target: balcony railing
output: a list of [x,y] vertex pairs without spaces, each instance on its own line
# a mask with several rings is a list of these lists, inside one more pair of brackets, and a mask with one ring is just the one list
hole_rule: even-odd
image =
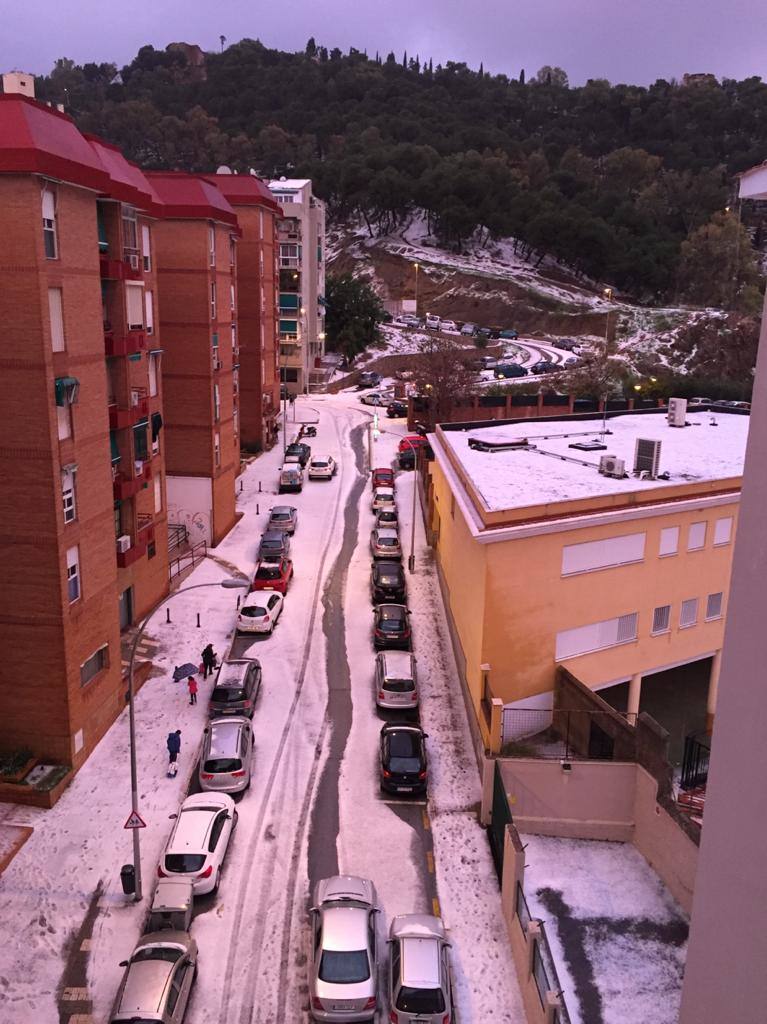
[[116,403],[109,406],[109,425],[111,430],[119,429],[133,425],[143,419],[147,418],[149,414],[148,403],[147,397],[136,397],[132,399],[132,405],[128,408],[120,407]]
[[284,257],[280,256],[279,261],[279,267],[282,269],[295,269],[299,268],[301,262],[299,257]]
[[142,277],[142,271],[140,258],[136,257],[137,261],[130,258],[133,254],[130,254],[128,260],[123,260],[111,259],[107,256],[101,255],[99,260],[100,266],[100,274],[103,279],[110,280],[140,280]]
[[121,550],[119,544],[119,540],[116,554],[118,567],[122,568],[126,568],[135,563],[146,554],[148,544],[150,539],[145,537],[140,541],[133,542],[126,550]]
[[116,471],[113,475],[113,492],[115,500],[124,500],[133,496],[147,484],[152,478],[151,462],[145,461],[142,466],[141,471],[131,477],[121,471]]
[[128,331],[123,337],[116,337],[113,329],[105,327],[104,331],[105,353],[107,357],[127,356],[146,350],[148,346],[148,339],[145,331]]

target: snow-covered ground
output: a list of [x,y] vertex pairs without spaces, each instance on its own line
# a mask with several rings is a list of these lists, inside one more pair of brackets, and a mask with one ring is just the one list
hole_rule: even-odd
[[553,838],[526,834],[524,888],[531,916],[543,918],[572,1024],[595,1024],[597,1018],[607,1024],[675,1024],[678,1016],[686,949],[687,919],[680,907],[641,855],[630,844]]

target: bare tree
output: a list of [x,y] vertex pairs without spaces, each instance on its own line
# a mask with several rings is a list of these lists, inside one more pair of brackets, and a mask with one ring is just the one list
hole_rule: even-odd
[[429,398],[431,419],[435,423],[447,418],[457,400],[472,395],[476,387],[477,374],[466,367],[466,350],[455,342],[437,335],[429,335],[421,344],[419,352],[414,361],[415,382],[420,393]]

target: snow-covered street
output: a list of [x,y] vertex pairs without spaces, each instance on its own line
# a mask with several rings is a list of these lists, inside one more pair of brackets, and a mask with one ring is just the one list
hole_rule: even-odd
[[[421,721],[428,735],[429,800],[394,800],[380,796],[377,776],[378,734],[384,719],[373,701],[369,535],[373,525],[366,446],[370,415],[352,393],[298,400],[295,405],[296,422],[320,418],[312,453],[334,455],[340,470],[332,481],[307,482],[302,493],[280,500],[275,494],[281,447],[259,457],[244,471],[238,505],[243,517],[229,535],[184,582],[183,587],[253,572],[256,547],[272,504],[289,503],[299,508],[299,522],[292,546],[295,574],[274,636],[236,645],[262,661],[263,683],[253,721],[255,744],[252,787],[238,801],[238,820],[217,894],[197,899],[192,933],[200,948],[198,977],[187,1018],[188,1024],[308,1021],[308,898],[315,880],[341,870],[373,879],[380,898],[379,943],[384,955],[391,916],[412,911],[441,912],[450,935],[460,1024],[524,1020],[487,843],[476,817],[479,781],[436,577],[418,510],[414,575],[407,576],[421,692]],[[119,868],[131,860],[131,835],[122,828],[130,808],[127,713],[119,718],[53,811],[1,806],[2,821],[33,826],[34,832],[0,879],[5,939],[0,954],[3,1024],[78,1020],[67,1013],[68,999],[90,1002],[93,1021],[106,1021],[121,975],[120,961],[129,955],[144,925],[159,858],[179,804],[193,781],[212,682],[200,683],[200,704],[190,707],[184,685],[170,681],[175,664],[194,662],[207,641],[223,656],[235,634],[237,592],[212,587],[176,597],[153,618],[147,633],[159,649],[153,674],[137,695],[140,809],[148,827],[141,834],[145,897],[140,905],[122,895]],[[408,553],[415,473],[396,474],[401,537]],[[374,465],[391,465],[405,425],[400,421],[385,421],[373,452]],[[176,779],[166,779],[165,736],[174,728],[182,729],[181,769]],[[85,990],[66,991],[67,966],[77,954],[86,958]],[[377,1020],[389,1019],[382,993]]]

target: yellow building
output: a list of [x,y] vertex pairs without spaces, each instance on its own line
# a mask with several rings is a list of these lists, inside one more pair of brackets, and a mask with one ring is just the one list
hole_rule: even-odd
[[[508,708],[551,708],[556,668],[561,664],[606,699],[623,683],[623,709],[631,715],[643,710],[642,679],[706,659],[703,714],[713,714],[749,416],[739,411],[685,409],[677,407],[675,426],[665,411],[609,414],[607,419],[583,417],[485,424],[443,424],[431,438],[435,458],[431,466],[430,521],[455,648],[485,746],[497,747],[501,737],[491,734],[489,706]],[[508,714],[504,739],[514,739],[511,723],[521,719]]]

